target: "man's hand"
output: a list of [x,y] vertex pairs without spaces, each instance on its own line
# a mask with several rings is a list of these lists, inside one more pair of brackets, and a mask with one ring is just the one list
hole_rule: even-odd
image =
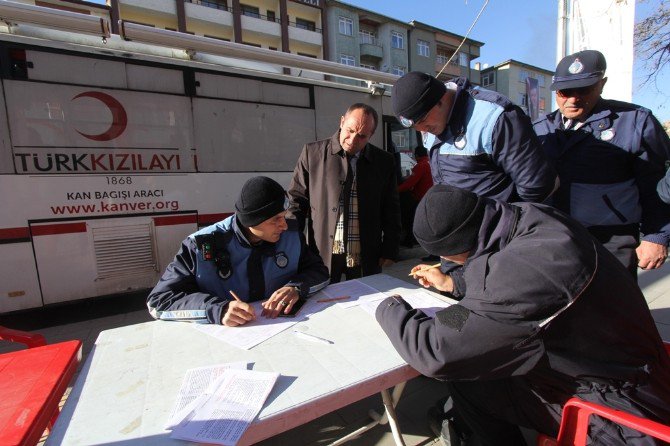
[[384,258],[380,258],[379,261],[379,266],[382,267],[387,267],[393,265],[395,262],[393,260]]
[[[441,291],[453,292],[453,281],[449,275],[444,275],[438,267],[431,268],[431,265],[420,264],[414,267],[411,271],[413,278],[418,279],[420,284],[426,288],[433,287]],[[425,269],[424,272],[420,270]]]
[[235,300],[228,303],[227,310],[223,316],[222,320],[222,324],[226,326],[236,326],[243,325],[255,319],[255,313],[253,307],[248,303]]
[[642,240],[636,250],[638,261],[638,266],[643,269],[648,270],[660,268],[666,260],[667,254],[667,247],[663,245]]
[[285,286],[275,291],[268,300],[262,303],[263,308],[262,315],[269,318],[276,318],[282,310],[284,314],[289,314],[294,305],[300,298],[299,294],[296,288],[292,286]]

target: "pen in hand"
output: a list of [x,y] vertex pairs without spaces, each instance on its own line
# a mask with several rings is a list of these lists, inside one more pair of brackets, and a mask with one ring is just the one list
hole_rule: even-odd
[[236,301],[241,302],[243,301],[241,300],[234,291],[230,290],[229,291],[229,292]]
[[408,274],[408,276],[412,276],[419,272],[423,272],[431,269],[436,268],[441,266],[441,263],[438,263],[436,264],[419,269],[420,270],[413,271]]

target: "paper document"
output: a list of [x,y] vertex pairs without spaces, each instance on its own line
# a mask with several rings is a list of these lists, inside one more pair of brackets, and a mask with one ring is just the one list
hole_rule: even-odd
[[239,348],[248,350],[292,326],[320,308],[314,301],[308,299],[297,315],[291,318],[279,317],[272,319],[262,316],[261,315],[263,309],[260,301],[252,303],[256,316],[255,320],[240,326],[234,327],[230,327],[213,324],[193,324],[196,329]]
[[214,392],[217,379],[228,369],[246,370],[248,363],[242,362],[233,363],[211,366],[201,367],[187,370],[186,374],[183,379],[181,387],[177,395],[177,399],[164,429],[170,430],[176,426],[181,422],[198,406],[200,402]]
[[[427,316],[434,318],[437,311],[438,311],[452,305],[452,303],[438,298],[423,289],[415,289],[398,293],[404,300],[414,308],[422,310]],[[377,300],[378,301],[367,302],[361,305],[363,309],[374,317],[377,308],[381,301]]]
[[193,411],[189,419],[175,428],[170,437],[185,440],[234,446],[260,411],[279,375],[278,373],[228,369],[223,373],[219,379],[216,390]]
[[335,298],[341,296],[350,296],[350,299],[339,301],[335,304],[343,308],[347,308],[359,305],[364,302],[377,301],[383,299],[387,296],[376,289],[369,286],[357,280],[351,280],[349,281],[336,283],[328,286],[320,292],[324,294],[329,298]]

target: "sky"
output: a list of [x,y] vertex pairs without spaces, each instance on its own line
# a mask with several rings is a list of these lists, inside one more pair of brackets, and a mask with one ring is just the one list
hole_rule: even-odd
[[[553,71],[556,63],[556,45],[558,4],[557,0],[489,0],[489,3],[468,37],[486,44],[481,49],[481,56],[473,61],[493,65],[512,59]],[[379,13],[403,22],[414,20],[464,36],[484,4],[485,0],[415,0],[411,2],[400,0],[341,0],[346,3]],[[666,69],[656,81],[641,87],[644,74],[641,61],[635,58],[633,70],[633,102],[650,109],[661,122],[670,121],[670,69]],[[639,21],[650,14],[659,5],[661,0],[648,0],[641,2],[637,2],[635,22]]]

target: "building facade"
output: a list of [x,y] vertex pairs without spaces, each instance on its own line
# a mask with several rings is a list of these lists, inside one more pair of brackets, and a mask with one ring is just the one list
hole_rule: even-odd
[[548,70],[511,59],[494,66],[481,69],[481,87],[496,91],[505,95],[518,105],[533,119],[551,111],[552,95],[550,88],[553,71]]

